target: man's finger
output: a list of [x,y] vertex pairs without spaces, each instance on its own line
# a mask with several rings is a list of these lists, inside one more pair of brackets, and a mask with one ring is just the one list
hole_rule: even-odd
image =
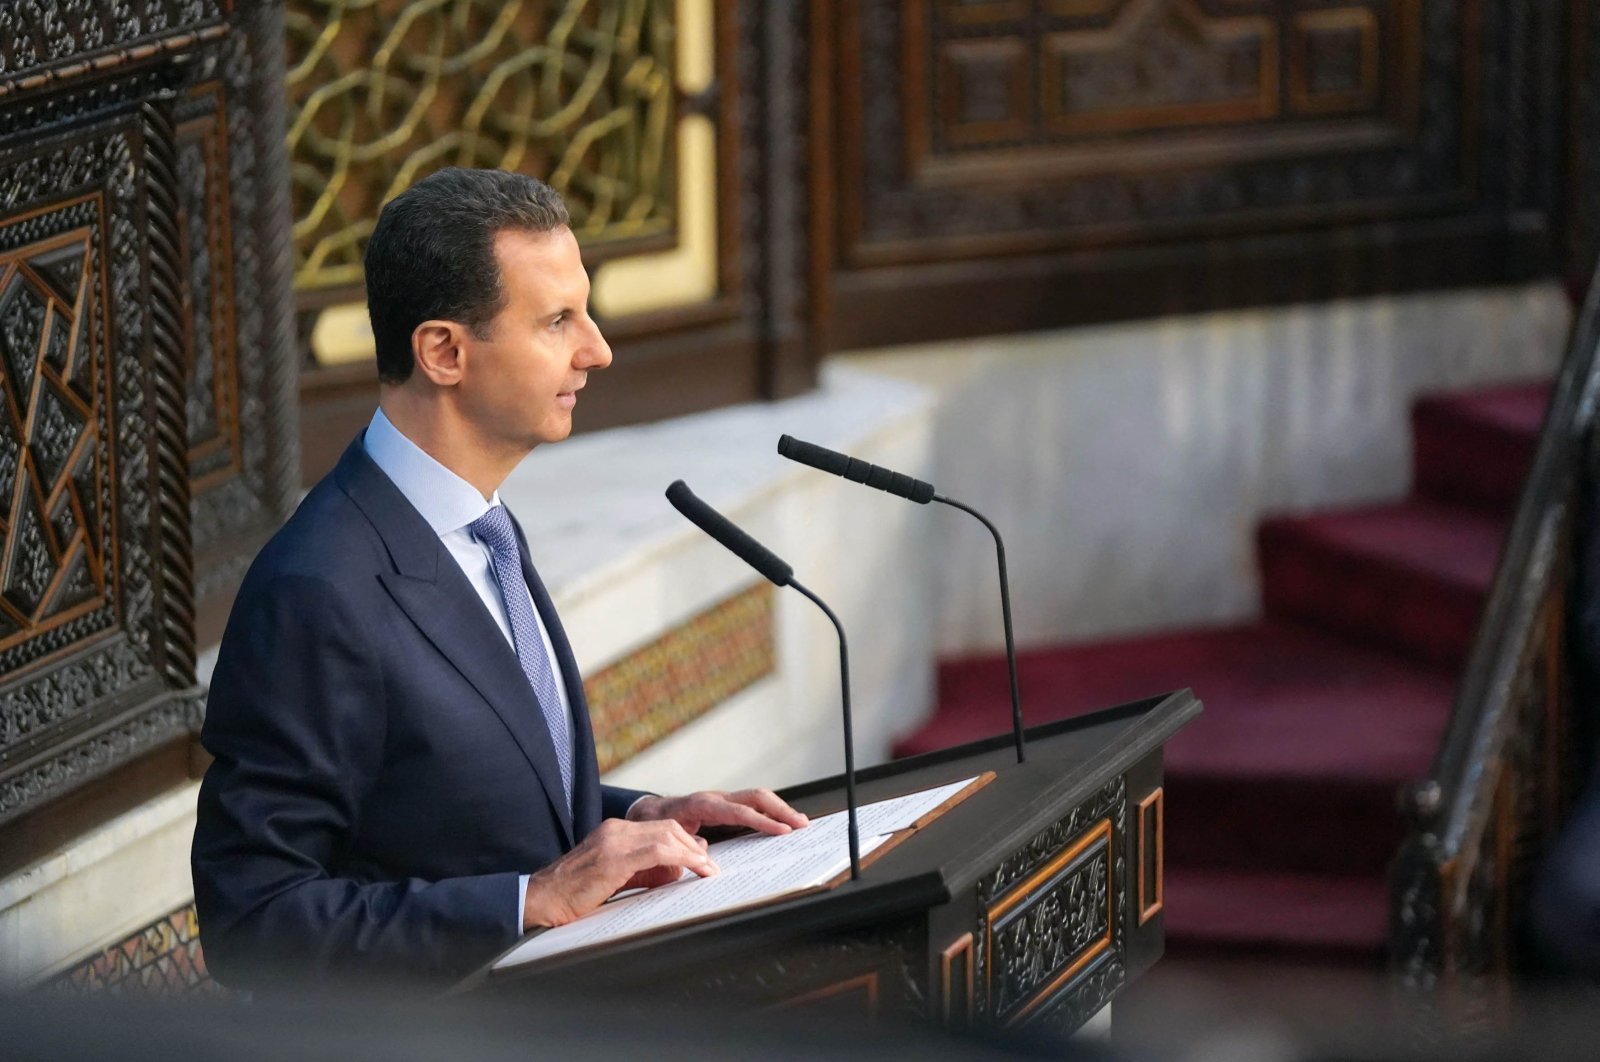
[[698,844],[675,822],[662,823],[667,828],[650,849],[645,858],[659,865],[685,867],[702,877],[706,877],[716,873],[717,869],[704,847]]
[[681,869],[687,869],[702,877],[716,873],[717,869],[707,854],[706,847],[686,832],[674,821],[660,820],[641,823],[628,823],[612,849],[611,866],[630,876],[656,868],[669,868],[675,877]]
[[779,835],[789,833],[792,827],[788,824],[777,820],[748,805],[730,797],[720,803],[716,809],[715,820],[717,824],[724,825],[742,826],[768,835]]
[[794,828],[801,828],[809,824],[809,819],[802,813],[796,810],[770,790],[764,789],[751,789],[734,795],[739,798],[744,798],[742,802],[754,808],[770,818]]
[[680,867],[655,866],[639,871],[632,875],[619,891],[654,888],[679,880],[683,874]]

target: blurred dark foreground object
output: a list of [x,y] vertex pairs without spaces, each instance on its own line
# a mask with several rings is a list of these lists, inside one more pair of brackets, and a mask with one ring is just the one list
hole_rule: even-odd
[[1113,1042],[948,1034],[930,1027],[861,1020],[819,1010],[734,1012],[666,1010],[635,998],[612,1005],[587,998],[552,996],[514,1006],[458,998],[421,1003],[401,997],[255,1002],[223,997],[160,1002],[122,998],[55,995],[0,996],[0,1057],[18,1062],[114,1059],[144,1062],[215,1058],[238,1062],[286,1058],[348,1062],[354,1059],[435,1060],[646,1058],[651,1061],[806,1058],[896,1060],[1032,1058],[1202,1062],[1333,1062],[1339,1060],[1442,1062],[1577,1062],[1595,1057],[1594,1029],[1600,1026],[1600,998],[1575,996],[1522,1000],[1514,1023],[1487,1035],[1423,1044],[1404,1016],[1381,1006],[1344,1007],[1337,992],[1327,994],[1318,1021],[1238,997],[1239,982],[1207,978],[1204,984],[1171,992],[1158,1011],[1139,1014],[1136,1029],[1119,1028]]
[[1530,909],[1530,920],[1537,956],[1550,974],[1600,981],[1600,785],[1592,783],[1573,811],[1540,868]]
[[1572,736],[1577,758],[1587,772],[1587,788],[1568,811],[1564,824],[1539,863],[1529,907],[1529,929],[1535,957],[1545,974],[1594,982],[1600,979],[1600,777],[1595,770],[1597,759],[1596,739],[1600,731],[1600,433],[1592,433],[1585,451],[1576,519],[1570,645],[1574,704],[1578,706]]
[[1117,1058],[1102,1043],[964,1038],[929,1027],[880,1022],[874,1025],[826,1011],[665,1010],[635,999],[614,1006],[588,998],[551,996],[532,1004],[485,1003],[465,997],[418,1002],[414,996],[334,998],[314,1002],[217,997],[162,1001],[41,994],[0,998],[0,1057],[10,1062],[70,1062],[101,1058],[141,1062],[224,1059],[234,1062],[287,1058],[336,1062],[380,1058],[390,1062],[457,1060],[629,1058],[656,1062],[783,1058],[873,1059],[882,1062],[1023,1057],[1096,1060]]

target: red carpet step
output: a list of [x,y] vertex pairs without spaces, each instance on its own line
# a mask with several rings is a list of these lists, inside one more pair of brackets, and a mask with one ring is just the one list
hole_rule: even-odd
[[[1413,663],[1302,626],[1270,621],[1262,624],[1161,635],[1021,654],[1019,680],[1030,725],[1177,689],[1192,687],[1205,702],[1204,714],[1168,744],[1166,759],[1168,865],[1379,874],[1402,836],[1394,799],[1395,787],[1425,771],[1448,710],[1453,678],[1447,670]],[[939,669],[939,711],[931,722],[896,746],[896,755],[912,755],[1007,730],[1010,706],[1004,657],[947,663]]]
[[1473,505],[1504,513],[1511,513],[1531,461],[1549,396],[1549,383],[1533,383],[1469,393],[1422,397],[1412,410],[1414,484],[1417,493],[1460,504]]
[[1209,958],[1277,955],[1289,952],[1322,965],[1379,964],[1384,958],[1382,943],[1386,934],[1387,892],[1382,878],[1210,871],[1179,869],[1166,876],[1164,899],[1169,952],[1179,959],[1190,953],[1202,953]]
[[1459,668],[1463,665],[1491,584],[1508,520],[1498,513],[1415,497],[1395,505],[1266,520],[1257,531],[1264,608],[1268,615],[1297,619],[1377,646],[1397,648],[1429,661]]
[[[1536,442],[1549,389],[1542,383],[1423,398],[1413,408],[1416,491],[1399,503],[1266,519],[1257,533],[1265,617],[1237,627],[1191,630],[1025,652],[1018,663],[1027,721],[1044,722],[1189,686],[1205,703],[1205,713],[1169,744],[1165,762],[1167,795],[1166,928],[1169,952],[1201,961],[1246,957],[1378,967],[1386,931],[1386,867],[1403,837],[1394,799],[1400,785],[1427,772],[1493,576],[1502,541]],[[991,656],[940,664],[938,712],[926,725],[897,744],[896,755],[910,755],[1001,733],[1010,727],[1005,659]]]

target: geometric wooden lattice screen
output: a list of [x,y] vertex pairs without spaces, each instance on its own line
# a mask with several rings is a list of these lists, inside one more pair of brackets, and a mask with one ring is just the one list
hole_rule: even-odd
[[9,544],[0,585],[0,649],[16,642],[25,632],[35,637],[97,608],[106,598],[107,562],[115,564],[114,547],[102,516],[108,509],[101,426],[108,398],[104,370],[85,339],[89,328],[89,231],[79,229],[0,259],[0,356],[4,357],[3,431],[0,435],[0,498],[5,501],[0,530]]
[[288,183],[283,153],[282,7],[276,2],[237,4],[224,0],[87,0],[72,4],[0,4],[0,824],[13,820],[149,754],[188,741],[201,713],[203,691],[196,685],[197,607],[224,595],[259,542],[288,512],[294,497],[292,316],[288,246]]

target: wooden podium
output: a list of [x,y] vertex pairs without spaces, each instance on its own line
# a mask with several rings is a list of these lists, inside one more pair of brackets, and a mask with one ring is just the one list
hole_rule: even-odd
[[[1010,734],[865,770],[858,774],[858,799],[863,803],[994,771],[998,777],[865,868],[859,881],[704,922],[499,971],[486,967],[462,985],[474,995],[507,998],[546,991],[647,994],[651,1001],[754,1008],[823,1006],[870,1017],[911,1017],[957,1027],[1021,1027],[1052,1033],[1070,1033],[1093,1015],[1162,954],[1162,746],[1201,710],[1200,702],[1186,690],[1030,729],[1026,764],[1017,764]],[[813,816],[843,807],[842,776],[784,790],[786,799]]]

